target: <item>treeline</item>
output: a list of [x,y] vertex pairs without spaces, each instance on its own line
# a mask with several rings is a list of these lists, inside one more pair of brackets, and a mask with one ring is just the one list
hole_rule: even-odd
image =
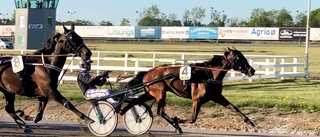
[[[307,11],[294,11],[297,15],[293,16],[290,11],[289,11],[284,8],[279,10],[273,10],[267,11],[262,8],[253,9],[250,16],[247,20],[241,18],[235,17],[229,18],[227,14],[224,13],[224,11],[218,11],[211,7],[211,11],[207,11],[203,8],[199,7],[195,7],[190,10],[186,9],[181,19],[178,19],[178,14],[172,13],[167,15],[160,11],[156,4],[140,12],[136,11],[139,16],[134,24],[138,23],[138,26],[199,26],[222,27],[302,27],[306,26],[307,20]],[[74,25],[91,26],[95,25],[104,26],[133,26],[129,20],[123,17],[120,24],[114,24],[106,19],[101,21],[97,25],[92,22],[93,21],[76,19],[77,20],[71,21],[61,22],[57,21],[57,25],[63,24],[67,25],[76,24]],[[320,8],[310,11],[310,27],[316,28],[320,27]],[[5,19],[7,18],[0,19],[0,25],[15,25],[15,14],[13,14],[11,19]],[[207,24],[201,21],[204,19],[209,17],[211,21]]]

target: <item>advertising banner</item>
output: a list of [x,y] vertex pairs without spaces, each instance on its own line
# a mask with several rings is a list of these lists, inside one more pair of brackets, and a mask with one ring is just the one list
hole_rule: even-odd
[[161,30],[162,31],[161,38],[189,38],[189,27],[162,27]]
[[194,39],[217,39],[218,37],[218,28],[216,27],[190,27],[190,33],[189,38]]
[[249,28],[249,32],[248,36],[249,35],[248,39],[253,40],[278,40],[279,38],[279,28],[265,28],[259,27],[255,27],[253,28]]
[[219,32],[218,39],[249,39],[249,28],[232,27],[219,27]]
[[0,26],[0,36],[14,36],[15,28],[15,26],[13,25],[2,25],[4,26]]
[[279,40],[305,40],[306,36],[306,28],[279,28]]
[[[78,35],[82,37],[86,37],[85,31],[85,27],[87,26],[75,26],[75,31]],[[55,28],[55,32],[63,34],[64,32],[63,26],[56,26]],[[71,29],[71,26],[65,26],[66,28]]]
[[107,37],[122,38],[134,38],[135,34],[135,27],[133,26],[108,26],[108,32],[107,30],[108,34]]
[[77,33],[81,33],[82,32],[83,34],[83,36],[79,34],[80,36],[85,37],[108,37],[108,26],[80,26],[78,27],[82,27],[82,31],[78,31],[80,29],[76,26],[75,28]]
[[320,28],[310,28],[310,40],[315,40],[319,41],[320,39]]
[[147,26],[143,26],[141,27],[136,27],[136,38],[161,38],[161,27],[155,27],[149,26],[151,27]]

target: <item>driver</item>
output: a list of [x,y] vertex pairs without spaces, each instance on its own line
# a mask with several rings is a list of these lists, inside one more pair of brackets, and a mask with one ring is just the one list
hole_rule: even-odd
[[[82,92],[87,99],[89,99],[106,96],[110,94],[109,90],[107,89],[99,89],[95,86],[97,85],[100,86],[104,84],[106,82],[106,78],[108,78],[108,71],[105,71],[103,74],[95,76],[91,76],[89,72],[91,69],[91,63],[94,61],[90,60],[82,60],[82,58],[79,62],[80,72],[77,77],[77,83]],[[114,107],[115,106],[118,104],[118,101],[116,101],[112,98],[108,98],[107,101],[111,103]]]

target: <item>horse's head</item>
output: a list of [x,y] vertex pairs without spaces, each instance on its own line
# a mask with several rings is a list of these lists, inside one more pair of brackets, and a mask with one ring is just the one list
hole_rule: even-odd
[[72,53],[77,55],[81,57],[81,59],[86,60],[90,60],[92,54],[91,52],[86,46],[83,41],[82,37],[77,34],[74,30],[74,25],[72,25],[70,30],[68,29],[63,25],[64,30],[64,34],[55,40],[60,43],[65,43],[65,49],[67,53]]
[[237,50],[233,47],[232,49],[228,48],[228,52],[225,53],[225,55],[227,59],[230,64],[232,69],[236,71],[240,71],[242,73],[250,77],[254,75],[255,71],[253,67],[249,65],[248,61],[247,60],[241,52]]

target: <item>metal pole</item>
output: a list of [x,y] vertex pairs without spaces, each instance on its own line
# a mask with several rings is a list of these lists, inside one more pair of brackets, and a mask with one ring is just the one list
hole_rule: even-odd
[[309,70],[308,72],[309,62],[309,58],[308,60],[309,56],[308,54],[309,40],[309,21],[310,17],[309,19],[310,14],[310,10],[311,0],[308,0],[308,4],[307,17],[306,32],[306,40],[305,55],[305,80],[308,80],[309,76]]

